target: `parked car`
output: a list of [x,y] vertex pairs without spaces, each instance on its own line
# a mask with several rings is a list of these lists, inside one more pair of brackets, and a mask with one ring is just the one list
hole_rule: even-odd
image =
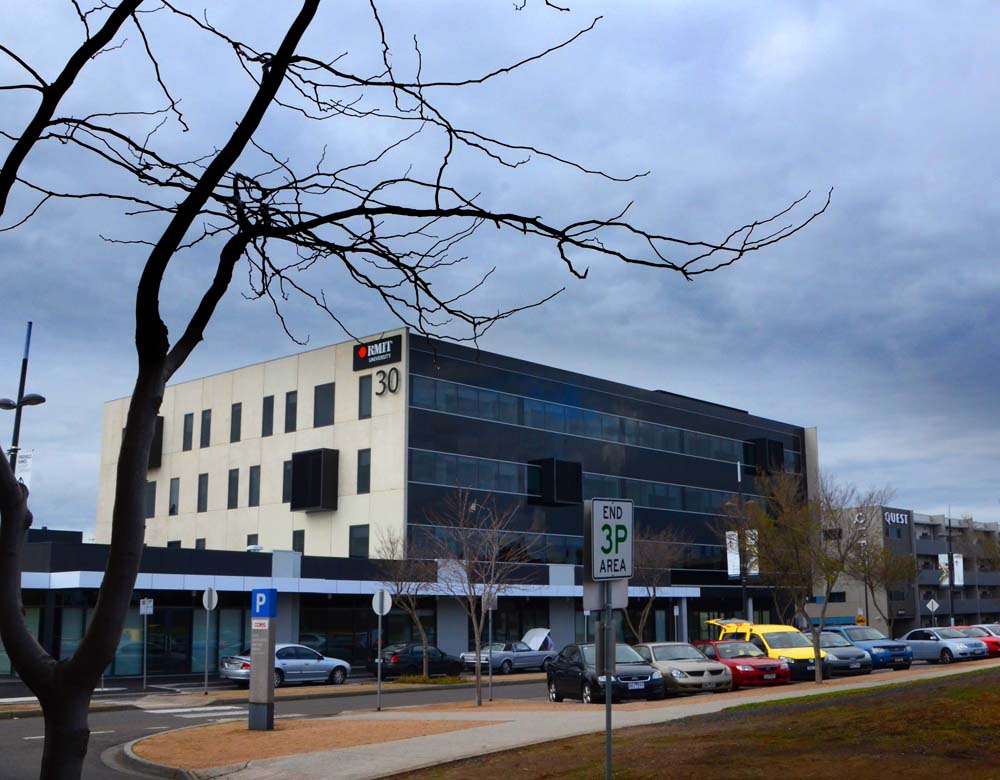
[[[511,642],[492,642],[492,668],[502,674],[510,674],[513,670],[534,669],[544,670],[556,655],[552,645],[549,628],[538,628],[527,631],[521,641]],[[474,670],[476,666],[476,653],[473,651],[460,654],[464,668]],[[490,664],[490,644],[482,648],[479,662],[484,668]]]
[[749,642],[730,640],[704,640],[691,643],[708,657],[728,666],[732,675],[734,690],[744,686],[752,686],[786,684],[791,681],[791,674],[788,664],[771,658]]
[[904,670],[909,669],[913,659],[912,649],[905,643],[890,639],[878,630],[869,626],[843,625],[845,626],[827,626],[823,630],[838,634],[855,646],[868,652],[871,658],[873,669],[889,668],[896,670]]
[[635,645],[634,649],[644,660],[662,673],[667,694],[730,691],[733,686],[732,674],[728,666],[708,657],[691,644],[679,642],[660,642]]
[[[423,646],[419,643],[387,645],[381,653],[382,677],[406,675],[418,675],[423,673]],[[447,675],[456,676],[462,673],[462,661],[456,656],[448,654],[433,646],[428,646],[428,670],[430,675]],[[365,668],[373,674],[377,673],[378,666],[374,655],[369,657]]]
[[988,649],[985,643],[977,639],[969,637],[954,628],[945,627],[943,628],[925,628],[912,630],[900,638],[912,647],[914,660],[925,660],[931,663],[951,663],[956,660],[970,660],[988,657]]
[[[773,659],[787,663],[793,680],[806,680],[814,678],[816,659],[811,640],[793,626],[778,624],[756,624],[738,620],[710,620],[706,623],[719,627],[720,633],[718,639],[748,641]],[[829,676],[825,652],[821,648],[820,655],[823,677]]]
[[1000,636],[993,635],[985,628],[981,626],[954,626],[954,628],[962,633],[966,636],[977,639],[987,645],[988,653],[990,657],[1000,656]]
[[827,665],[832,675],[870,674],[872,670],[872,659],[869,653],[855,646],[838,633],[823,631],[820,635],[820,645],[826,653]]
[[[605,700],[606,677],[597,675],[595,664],[596,658],[596,647],[592,644],[568,645],[557,655],[547,671],[547,686],[550,701],[559,702],[565,698],[578,698],[585,703],[599,703]],[[613,700],[641,698],[652,700],[665,698],[663,674],[648,664],[629,645],[617,644],[616,649],[616,671],[611,680],[611,692]]]
[[[351,675],[351,665],[347,662],[339,659],[326,657],[304,645],[290,644],[276,644],[273,673],[275,688],[288,684],[311,682],[326,682],[332,684],[342,684]],[[232,680],[239,686],[244,688],[249,686],[251,672],[251,660],[249,647],[237,655],[224,656],[220,660],[219,669],[221,678]]]
[[975,627],[982,628],[984,629],[993,636],[996,636],[1000,637],[1000,624],[994,623],[986,623],[982,624],[975,624]]

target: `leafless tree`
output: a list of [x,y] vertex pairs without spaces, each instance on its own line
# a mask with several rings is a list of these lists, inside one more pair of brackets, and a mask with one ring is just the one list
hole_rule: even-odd
[[[384,525],[376,537],[375,555],[383,583],[393,596],[393,604],[403,610],[409,617],[419,636],[423,649],[423,665],[422,674],[425,678],[429,676],[429,643],[427,633],[420,612],[421,601],[431,595],[435,588],[437,571],[434,561],[408,556],[404,536],[396,529]],[[379,644],[379,656],[382,650]]]
[[895,613],[888,605],[888,595],[890,591],[899,590],[914,583],[918,574],[917,563],[913,556],[897,553],[884,545],[879,538],[880,534],[872,532],[867,539],[867,543],[859,548],[848,562],[847,571],[849,575],[862,582],[871,596],[875,610],[884,622],[890,637],[895,635]]
[[[431,543],[438,566],[438,585],[440,592],[452,597],[462,606],[472,626],[475,658],[480,659],[482,651],[482,639],[486,624],[489,604],[496,604],[499,597],[523,581],[522,565],[530,559],[532,547],[525,537],[514,532],[513,523],[518,507],[500,509],[492,496],[477,496],[464,489],[449,494],[442,507],[429,518],[442,531]],[[476,705],[482,705],[481,664],[477,663],[475,677]]]
[[636,538],[633,551],[633,563],[635,574],[633,583],[643,588],[645,592],[635,621],[628,610],[624,610],[625,622],[638,643],[644,641],[644,631],[656,601],[657,589],[670,584],[671,570],[679,566],[684,562],[686,545],[690,543],[690,536],[682,531],[668,528]]
[[[89,739],[86,710],[101,673],[115,656],[139,567],[144,537],[143,498],[149,450],[164,388],[199,343],[238,266],[246,270],[250,297],[265,300],[293,339],[283,313],[291,298],[313,305],[345,327],[310,273],[329,265],[339,268],[351,282],[376,294],[400,321],[420,333],[475,340],[498,321],[550,299],[560,291],[536,291],[518,307],[478,311],[472,301],[495,269],[482,269],[471,283],[455,267],[467,259],[460,246],[485,226],[548,246],[573,278],[586,278],[589,258],[672,271],[689,280],[728,266],[797,233],[827,209],[829,194],[810,210],[801,198],[765,217],[749,220],[713,239],[685,238],[629,222],[630,203],[614,213],[595,214],[581,201],[576,218],[556,223],[524,193],[520,208],[492,207],[473,184],[460,187],[459,163],[475,154],[496,166],[495,174],[536,163],[618,184],[645,174],[611,174],[525,143],[496,139],[488,131],[451,122],[436,97],[511,76],[592,32],[599,20],[581,25],[578,33],[530,56],[485,73],[432,78],[416,38],[412,39],[415,65],[409,74],[394,63],[390,35],[375,0],[369,0],[373,37],[382,63],[369,73],[356,67],[335,36],[323,35],[327,50],[305,51],[302,41],[320,11],[320,0],[299,0],[294,8],[276,7],[263,36],[274,34],[274,49],[259,49],[173,2],[73,0],[66,6],[79,16],[82,43],[65,55],[53,77],[0,42],[0,52],[24,77],[0,86],[6,101],[37,100],[28,122],[14,128],[15,111],[0,111],[0,135],[7,142],[0,171],[0,235],[29,221],[42,209],[94,200],[117,206],[137,219],[140,238],[106,238],[134,256],[142,269],[135,295],[136,378],[118,461],[109,556],[92,621],[74,655],[56,661],[30,635],[21,613],[21,549],[31,520],[27,495],[0,458],[0,635],[16,670],[42,703],[46,731],[41,778],[79,778]],[[221,138],[189,127],[182,98],[168,82],[166,61],[212,45],[230,53],[246,75],[243,110]],[[79,76],[98,58],[128,56],[133,50],[147,60],[152,87],[163,98],[159,108],[127,104],[124,96],[105,94],[91,107],[67,100]],[[338,126],[367,123],[371,138],[392,137],[381,149],[352,158],[336,143],[303,162],[289,149],[268,149],[259,130],[265,117],[279,114],[289,121],[321,124],[332,139]],[[213,260],[214,275],[171,340],[161,304],[166,273],[177,255],[195,248]],[[70,187],[50,183],[52,169],[76,170],[83,166],[90,172]],[[410,149],[422,141],[443,151],[429,165]],[[179,26],[188,38],[167,43],[162,36]],[[49,165],[32,166],[32,158],[44,149]],[[324,30],[342,29],[335,19],[323,19]],[[16,25],[13,9],[5,15],[8,30]],[[216,90],[209,77],[194,89]]]

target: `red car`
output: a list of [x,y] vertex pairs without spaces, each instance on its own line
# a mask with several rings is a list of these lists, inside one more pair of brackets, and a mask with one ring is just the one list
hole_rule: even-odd
[[989,657],[995,657],[1000,656],[1000,637],[992,635],[988,630],[979,626],[955,626],[955,628],[965,635],[979,640],[987,645]]
[[691,643],[711,659],[723,663],[731,669],[734,690],[742,686],[754,686],[783,684],[791,682],[791,672],[787,663],[771,658],[751,643],[743,641],[727,640],[722,641],[710,640]]

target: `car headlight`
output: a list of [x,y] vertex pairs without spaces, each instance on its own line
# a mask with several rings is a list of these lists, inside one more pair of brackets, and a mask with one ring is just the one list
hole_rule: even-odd
[[746,665],[738,665],[735,667],[738,671],[745,672],[752,672],[754,667]]
[[779,665],[780,669],[783,670],[788,670],[790,665],[786,662],[782,661]]
[[687,676],[686,673],[679,669],[672,669],[670,673],[672,677],[679,679]]
[[876,648],[872,648],[871,653],[876,654],[883,654],[888,652],[888,649],[883,647],[874,647]]
[[662,673],[658,670],[654,670],[651,676],[651,679],[662,679]]
[[[607,677],[605,675],[601,675],[597,678],[599,683],[603,684],[607,681]],[[611,683],[615,682],[615,678],[613,675],[611,678]]]
[[784,656],[779,656],[778,660],[783,662],[787,664],[792,664],[794,663],[794,659]]

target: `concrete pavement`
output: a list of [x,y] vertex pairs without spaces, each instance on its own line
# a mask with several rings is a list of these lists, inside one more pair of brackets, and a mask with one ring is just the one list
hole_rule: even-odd
[[[604,708],[567,704],[553,704],[526,706],[505,702],[494,702],[494,706],[481,709],[428,707],[396,708],[381,712],[344,713],[339,719],[368,722],[374,730],[384,721],[386,741],[371,745],[259,760],[215,770],[188,773],[187,777],[223,777],[233,780],[326,780],[335,765],[338,780],[373,780],[398,773],[543,742],[602,731],[604,727]],[[809,684],[763,690],[747,689],[727,695],[704,695],[664,702],[615,705],[613,728],[655,724],[687,717],[713,713],[743,703],[802,698],[832,691],[876,688],[915,679],[923,680],[1000,667],[1000,659],[943,667],[916,667],[908,672],[879,674],[860,679],[854,678],[829,681],[820,687]],[[454,732],[392,741],[391,722],[405,719],[479,721],[483,725]],[[544,688],[540,685],[539,695],[544,697]]]

